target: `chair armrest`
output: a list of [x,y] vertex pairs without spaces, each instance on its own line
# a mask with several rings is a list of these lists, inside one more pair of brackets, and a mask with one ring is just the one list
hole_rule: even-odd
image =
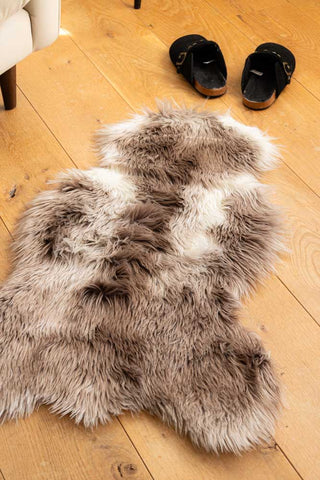
[[14,1],[10,0],[0,0],[0,24],[7,19],[21,10],[29,0],[18,0]]
[[31,23],[33,42],[33,50],[35,51],[43,48],[51,44],[59,36],[60,18],[60,0],[31,0],[24,8],[29,14]]

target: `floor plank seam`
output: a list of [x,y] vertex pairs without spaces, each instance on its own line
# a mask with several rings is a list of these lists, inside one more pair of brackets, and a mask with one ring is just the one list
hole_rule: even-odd
[[13,236],[11,232],[7,226],[3,218],[1,217],[3,216],[0,216],[0,220],[2,223],[4,227],[10,236],[12,240]]
[[295,295],[290,289],[281,279],[277,274],[276,276],[277,278],[281,283],[288,291],[294,298],[304,310],[311,318],[315,323],[319,328],[320,326],[320,325],[316,318],[313,316]]
[[88,60],[94,67],[99,73],[107,82],[111,87],[122,99],[129,106],[131,110],[135,111],[135,109],[116,87],[113,83],[98,66],[84,50],[78,44],[71,36],[70,38],[71,40],[74,44]]
[[22,89],[18,84],[17,87],[21,93],[25,98],[32,108],[36,114],[54,138],[73,164],[76,168],[78,168],[77,164],[74,161],[70,155],[59,140],[46,122],[37,110]]
[[320,97],[319,99],[318,96],[308,89],[308,87],[307,87],[302,83],[301,82],[299,79],[295,78],[291,79],[298,83],[302,87],[312,96],[318,101],[320,101]]
[[135,450],[137,454],[141,460],[143,464],[153,480],[155,480],[155,479],[148,467],[145,461],[141,455],[139,451],[126,430],[119,417],[117,417],[117,419],[122,428],[130,442]]
[[284,451],[276,441],[276,445],[279,449],[288,462],[297,474],[301,480],[305,480],[304,479],[292,462],[289,458]]

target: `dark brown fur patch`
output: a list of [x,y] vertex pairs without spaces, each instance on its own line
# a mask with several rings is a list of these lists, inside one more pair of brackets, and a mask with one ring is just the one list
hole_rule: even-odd
[[160,233],[164,231],[167,225],[169,219],[169,215],[167,211],[159,206],[150,202],[140,203],[136,205],[128,211],[127,216],[131,223],[136,223],[153,231],[153,232]]
[[169,207],[176,209],[182,208],[183,206],[183,200],[181,196],[178,192],[174,191],[170,191],[152,190],[149,194],[152,201],[157,203],[164,207]]
[[86,179],[81,177],[77,178],[75,177],[67,180],[62,181],[60,184],[59,188],[63,193],[67,193],[74,192],[78,190],[87,190],[90,192],[94,190],[92,183]]
[[107,283],[95,282],[83,288],[81,292],[81,296],[85,301],[94,302],[100,304],[105,302],[110,304],[112,302],[116,300],[127,300],[129,297],[129,290],[128,285],[124,282],[110,281]]
[[120,240],[126,244],[130,243],[139,245],[143,247],[147,250],[156,251],[166,251],[170,246],[169,240],[165,234],[157,234],[148,228],[142,225],[136,224],[132,224],[127,227],[123,227],[117,231],[117,235]]

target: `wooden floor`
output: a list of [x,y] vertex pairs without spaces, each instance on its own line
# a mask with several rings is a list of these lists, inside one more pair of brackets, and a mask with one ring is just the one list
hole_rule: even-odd
[[[316,0],[186,0],[142,0],[142,10],[134,11],[131,0],[62,0],[62,30],[60,38],[50,48],[32,55],[18,66],[18,107],[11,112],[0,111],[0,136],[1,274],[3,279],[8,268],[7,248],[16,218],[28,202],[57,171],[75,166],[83,168],[96,162],[89,145],[92,133],[100,124],[118,121],[143,105],[154,107],[156,98],[171,98],[190,104],[205,105],[209,110],[224,112],[229,108],[236,119],[268,131],[282,147],[283,161],[279,169],[264,178],[277,186],[276,201],[285,208],[290,236],[288,243],[290,250],[277,271],[245,306],[242,322],[259,333],[278,365],[286,394],[286,406],[276,431],[274,443],[239,457],[228,455],[216,456],[199,451],[157,420],[143,413],[134,417],[127,413],[109,424],[90,431],[76,425],[68,418],[58,419],[43,406],[28,419],[3,425],[0,429],[0,480],[107,480],[111,479],[162,480],[316,480],[320,478],[320,308],[320,160],[320,3]],[[245,57],[264,41],[283,43],[296,54],[297,66],[292,82],[269,110],[256,112],[245,109],[241,104],[240,79]],[[199,33],[219,43],[225,56],[229,73],[227,94],[219,99],[204,100],[176,73],[169,60],[168,49],[173,40],[186,33]]]

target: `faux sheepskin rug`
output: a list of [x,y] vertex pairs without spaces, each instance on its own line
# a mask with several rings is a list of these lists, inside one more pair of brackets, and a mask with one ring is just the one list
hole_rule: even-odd
[[162,105],[157,112],[146,111],[125,122],[103,128],[97,138],[101,166],[82,171],[74,169],[60,175],[54,189],[38,195],[19,221],[14,240],[14,263],[12,272],[0,289],[0,415],[3,420],[29,415],[38,404],[49,404],[54,412],[70,415],[86,426],[93,426],[127,410],[151,412],[206,450],[239,452],[270,438],[280,405],[279,385],[269,357],[257,335],[246,330],[237,319],[240,301],[273,266],[281,247],[281,222],[276,208],[269,203],[266,187],[259,182],[259,174],[275,165],[276,149],[258,129],[241,125],[228,116],[218,116],[213,113]]

